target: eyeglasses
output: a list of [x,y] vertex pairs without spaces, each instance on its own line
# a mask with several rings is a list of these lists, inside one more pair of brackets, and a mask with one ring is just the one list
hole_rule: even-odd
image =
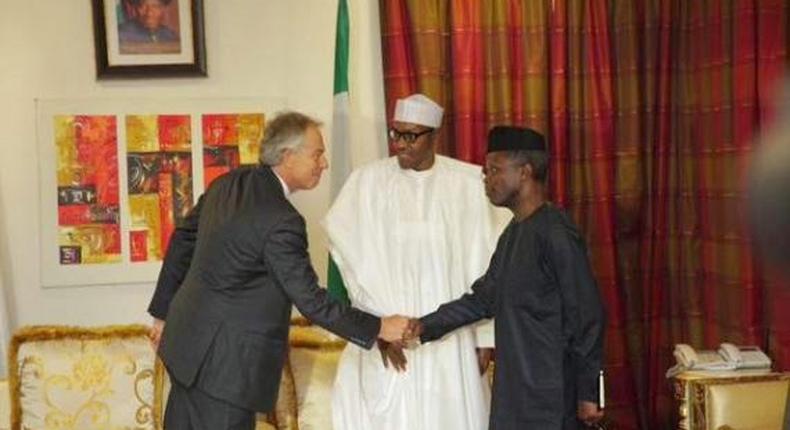
[[405,143],[410,144],[414,143],[419,137],[430,133],[434,131],[434,129],[430,129],[419,132],[401,131],[391,127],[388,131],[388,135],[389,139],[396,143],[399,140],[403,140]]

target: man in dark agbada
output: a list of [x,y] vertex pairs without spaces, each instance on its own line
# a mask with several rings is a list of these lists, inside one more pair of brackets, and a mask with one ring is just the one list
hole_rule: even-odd
[[486,273],[473,284],[472,292],[439,307],[437,311],[412,322],[406,339],[419,337],[422,342],[434,341],[457,328],[485,318],[495,318],[496,366],[489,428],[498,430],[535,429],[574,429],[597,422],[604,415],[597,406],[598,377],[602,364],[605,317],[600,295],[592,275],[584,242],[576,227],[566,215],[546,200],[544,183],[547,175],[548,159],[543,136],[533,130],[514,127],[495,127],[489,134],[489,145],[485,168],[486,194],[493,204],[509,208],[515,216],[501,236]]

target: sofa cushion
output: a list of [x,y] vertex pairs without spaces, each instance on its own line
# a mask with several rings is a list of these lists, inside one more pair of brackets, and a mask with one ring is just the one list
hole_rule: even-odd
[[147,336],[148,328],[140,325],[82,328],[59,326],[42,326],[22,328],[15,333],[11,343],[9,370],[9,380],[11,395],[11,427],[35,430],[49,428],[86,430],[112,428],[156,429],[161,412],[161,396],[154,396],[158,389],[161,393],[161,368],[156,363],[156,358]]

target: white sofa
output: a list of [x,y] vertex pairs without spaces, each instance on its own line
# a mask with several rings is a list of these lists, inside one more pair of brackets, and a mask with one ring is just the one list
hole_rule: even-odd
[[[147,338],[147,327],[139,325],[89,328],[60,326],[23,327],[16,332],[11,343],[9,358],[9,379],[0,384],[0,430],[24,428],[34,430],[46,428],[49,423],[57,423],[59,428],[81,430],[110,426],[121,428],[159,429],[169,385],[161,364],[157,362]],[[303,430],[316,429],[331,429],[331,391],[338,359],[346,342],[323,330],[307,324],[305,320],[297,318],[291,330],[289,359],[285,367],[276,411],[268,416],[259,416],[257,429]]]

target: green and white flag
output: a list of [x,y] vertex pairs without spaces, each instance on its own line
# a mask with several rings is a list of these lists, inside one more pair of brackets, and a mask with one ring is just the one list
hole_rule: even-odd
[[[348,8],[346,0],[338,0],[338,8],[336,28],[335,62],[334,79],[334,99],[332,131],[332,151],[330,165],[332,169],[330,188],[330,193],[332,200],[336,198],[351,171],[350,136],[350,110],[348,70],[349,62],[349,37],[350,39]],[[348,302],[348,294],[338,269],[330,254],[329,262],[327,287],[330,294],[337,299]]]

